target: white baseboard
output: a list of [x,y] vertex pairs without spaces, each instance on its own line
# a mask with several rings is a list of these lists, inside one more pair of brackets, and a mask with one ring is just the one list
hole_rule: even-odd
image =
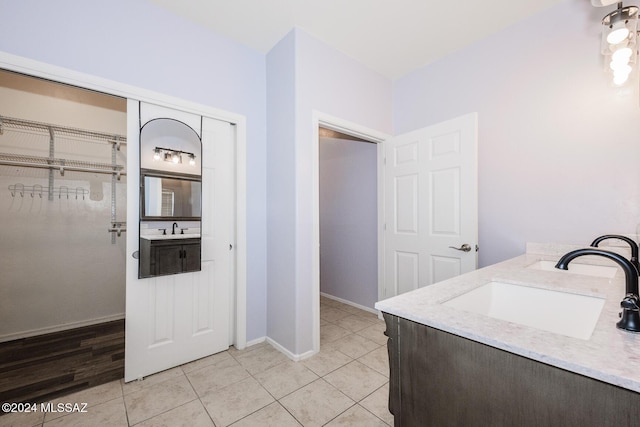
[[258,338],[247,342],[245,348],[245,349],[254,345],[259,344],[266,341],[266,337],[263,336],[263,337]]
[[357,308],[377,315],[379,314],[378,310],[355,303],[335,296],[320,292],[320,296],[337,301],[347,305],[349,305]]
[[50,333],[63,331],[107,322],[124,319],[126,315],[123,313],[92,319],[58,325],[18,332],[0,336],[0,342],[4,342],[41,335]]
[[312,350],[301,354],[295,354],[290,351],[281,345],[276,341],[266,336],[266,341],[272,346],[279,351],[287,356],[291,360],[297,362],[308,358],[317,353]]
[[[261,343],[266,340],[266,342],[285,355],[293,361],[300,361],[311,357],[318,352],[311,350],[301,354],[296,354],[291,352],[276,341],[269,337],[262,337],[246,343],[248,348],[252,345]],[[346,304],[371,313],[377,315],[381,320],[382,318],[381,312],[373,308],[371,308],[327,294],[321,292],[320,295],[327,298]]]

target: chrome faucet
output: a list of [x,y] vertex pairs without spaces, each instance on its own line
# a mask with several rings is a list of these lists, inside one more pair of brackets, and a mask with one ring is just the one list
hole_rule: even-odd
[[175,230],[178,226],[177,222],[174,222],[172,226],[172,233],[170,234],[175,235]]
[[575,258],[586,255],[595,255],[604,257],[615,261],[623,270],[625,274],[625,296],[620,304],[623,310],[621,314],[621,320],[615,324],[618,328],[634,332],[640,332],[640,299],[638,295],[638,271],[634,265],[624,257],[616,253],[599,249],[586,248],[572,251],[561,257],[555,267],[564,270],[568,270],[568,264]]
[[598,247],[598,244],[603,241],[609,239],[617,239],[621,240],[625,242],[630,245],[631,251],[631,257],[630,261],[636,268],[640,276],[640,264],[638,260],[639,250],[637,243],[632,239],[628,237],[619,235],[604,235],[597,238],[591,243],[590,247]]

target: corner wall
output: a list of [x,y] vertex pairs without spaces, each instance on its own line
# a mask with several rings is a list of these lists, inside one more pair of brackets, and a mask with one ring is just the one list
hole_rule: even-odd
[[330,47],[301,30],[294,30],[296,34],[296,73],[297,91],[296,120],[296,226],[297,267],[296,276],[298,314],[296,318],[298,327],[297,336],[297,353],[302,354],[312,349],[313,311],[313,296],[314,266],[314,211],[318,201],[313,198],[318,195],[317,183],[312,173],[318,166],[310,163],[318,158],[318,148],[314,140],[313,112],[317,111],[384,133],[391,134],[392,88],[391,81],[361,64],[350,57]]
[[267,252],[268,273],[267,278],[267,336],[291,352],[295,347],[296,309],[296,295],[295,268],[297,259],[295,235],[295,161],[296,145],[295,141],[296,93],[295,38],[291,32],[277,44],[267,55],[267,118],[268,122],[267,141]]
[[[314,262],[314,218],[318,192],[316,179],[318,148],[314,140],[313,112],[316,111],[382,132],[391,132],[391,81],[370,70],[351,58],[319,41],[301,30],[294,28],[267,56],[269,128],[268,137],[268,181],[269,217],[268,330],[274,333],[268,335],[294,356],[304,356],[313,350],[314,315],[318,308],[314,306]],[[277,113],[271,110],[278,105],[282,111]],[[290,162],[282,162],[287,156],[293,156]],[[285,95],[276,91],[285,91]]]

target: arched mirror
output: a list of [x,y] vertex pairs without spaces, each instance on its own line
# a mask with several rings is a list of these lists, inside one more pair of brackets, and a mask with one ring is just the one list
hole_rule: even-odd
[[161,118],[152,120],[142,126],[140,134],[140,239],[139,278],[200,271],[200,227],[202,204],[202,187],[201,140],[198,132],[184,123],[173,119]]

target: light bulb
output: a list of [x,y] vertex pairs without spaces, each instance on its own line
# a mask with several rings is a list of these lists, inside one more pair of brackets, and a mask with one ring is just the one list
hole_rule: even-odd
[[629,34],[629,29],[625,27],[622,21],[622,27],[615,29],[608,34],[606,38],[607,42],[614,45],[620,43],[628,38]]
[[189,157],[189,165],[191,166],[195,166],[195,155],[191,154]]
[[623,65],[618,68],[614,69],[614,74],[613,81],[614,85],[619,86],[623,85],[629,78],[632,68],[630,65]]
[[629,74],[614,74],[614,76],[613,81],[614,85],[619,86],[623,85],[628,80],[629,76]]
[[614,76],[618,75],[620,76],[624,75],[627,76],[631,73],[632,69],[631,65],[625,64],[623,65],[622,65],[617,68],[613,69],[614,71]]
[[178,153],[174,153],[172,157],[172,161],[174,164],[178,164],[180,162],[180,158]]
[[612,62],[618,62],[623,60],[623,59],[628,63],[633,53],[632,49],[628,47],[624,47],[613,52],[612,57]]
[[161,156],[160,150],[158,149],[154,149],[154,153],[153,157],[154,161],[156,161],[160,160]]
[[612,58],[610,65],[611,70],[615,71],[622,70],[626,70],[628,66],[630,69],[629,62],[629,58],[621,57],[619,58]]

